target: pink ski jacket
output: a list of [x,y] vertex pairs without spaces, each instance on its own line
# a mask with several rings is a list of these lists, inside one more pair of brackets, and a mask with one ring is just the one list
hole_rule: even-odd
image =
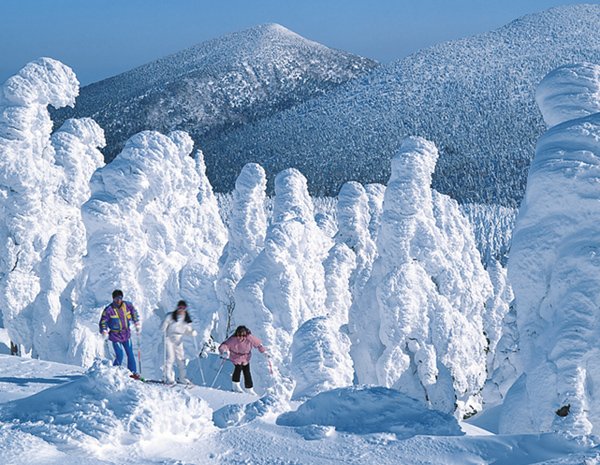
[[246,365],[250,362],[251,354],[251,350],[254,348],[258,349],[261,353],[265,353],[266,350],[259,339],[251,334],[248,334],[245,338],[241,339],[234,335],[230,337],[219,346],[219,351],[221,354],[228,352],[230,360],[236,365]]

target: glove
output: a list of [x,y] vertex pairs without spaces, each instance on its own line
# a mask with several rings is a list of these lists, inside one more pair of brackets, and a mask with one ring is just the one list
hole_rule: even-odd
[[105,330],[101,332],[101,335],[103,339],[107,339],[108,337],[108,333],[109,335],[108,331]]
[[192,334],[193,337],[196,337],[198,334],[199,333],[195,330],[193,330],[191,334]]
[[139,334],[141,333],[141,324],[139,322],[135,322],[134,324],[136,332]]
[[229,359],[230,354],[229,354],[228,350],[227,352],[223,352],[220,357],[225,360]]
[[199,357],[204,358],[208,358],[208,353],[204,351],[202,351],[199,353]]

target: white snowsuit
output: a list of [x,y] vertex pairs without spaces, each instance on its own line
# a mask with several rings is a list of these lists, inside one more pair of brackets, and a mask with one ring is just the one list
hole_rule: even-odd
[[165,382],[174,383],[175,379],[173,367],[175,360],[178,366],[180,382],[187,382],[183,341],[183,335],[195,335],[196,333],[193,329],[191,323],[186,323],[183,315],[176,320],[173,319],[173,314],[169,313],[161,325],[161,329],[165,334],[165,347],[166,353],[164,371]]

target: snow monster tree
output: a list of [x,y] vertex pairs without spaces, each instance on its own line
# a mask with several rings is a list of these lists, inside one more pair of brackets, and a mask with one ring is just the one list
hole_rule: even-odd
[[357,381],[392,387],[429,403],[432,407],[460,417],[481,407],[480,392],[486,377],[485,341],[483,316],[484,305],[493,292],[489,277],[483,268],[470,225],[454,200],[431,189],[431,179],[438,155],[435,145],[423,138],[412,137],[406,139],[392,162],[392,174],[386,189],[377,244],[378,256],[374,263],[371,275],[360,298],[351,306],[349,327]]
[[536,99],[549,129],[540,137],[530,169],[527,187],[515,228],[508,269],[515,295],[523,374],[512,386],[506,397],[500,427],[501,432],[532,432],[563,431],[575,434],[598,434],[600,430],[600,394],[596,388],[600,383],[600,237],[600,66],[589,64],[562,66],[546,76],[538,87]]
[[[58,61],[48,58],[41,58],[28,64],[3,84],[0,91],[0,215],[4,220],[0,230],[0,307],[3,313],[3,321],[12,340],[34,356],[40,355],[34,344],[34,335],[40,328],[34,329],[34,318],[32,305],[42,286],[40,269],[49,242],[57,230],[57,225],[62,216],[57,194],[64,178],[64,171],[56,164],[55,152],[50,139],[52,124],[48,110],[49,105],[59,108],[68,105],[73,106],[79,91],[79,84],[72,70]],[[62,322],[57,326],[58,320],[64,315],[58,314],[35,315],[36,319],[43,318],[38,323],[51,331],[55,329],[60,332],[70,324]],[[55,352],[62,355],[65,347],[57,347]],[[41,346],[42,357],[49,356]]]

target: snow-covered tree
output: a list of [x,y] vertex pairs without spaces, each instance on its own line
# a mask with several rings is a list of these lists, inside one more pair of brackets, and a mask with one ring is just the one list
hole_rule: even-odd
[[501,402],[510,386],[516,379],[517,372],[515,359],[518,343],[516,333],[516,325],[514,321],[514,315],[509,315],[514,297],[511,285],[508,281],[507,270],[499,262],[492,259],[486,269],[489,275],[493,288],[493,294],[488,301],[483,312],[483,324],[487,342],[487,372],[488,378],[484,392],[484,401],[491,405]]
[[[267,231],[264,248],[250,265],[235,290],[236,320],[239,324],[246,324],[268,346],[276,369],[276,381],[286,396],[291,395],[293,384],[290,370],[292,338],[297,329],[310,318],[324,315],[326,298],[323,262],[332,242],[318,227],[314,218],[313,204],[307,189],[307,181],[301,173],[294,169],[288,169],[278,174],[275,180],[275,195],[272,222]],[[269,378],[265,364],[257,364],[258,384],[264,386]]]
[[217,282],[217,293],[220,305],[218,327],[218,335],[223,338],[227,337],[236,326],[234,293],[236,285],[244,275],[248,267],[263,248],[267,225],[267,219],[265,207],[266,197],[266,176],[263,168],[259,164],[250,163],[245,165],[236,181],[228,227],[229,238],[219,262],[219,274]]
[[350,341],[346,333],[349,312],[354,296],[360,295],[369,277],[376,250],[368,229],[370,220],[368,198],[362,185],[355,182],[348,182],[343,185],[338,196],[335,215],[338,222],[335,243],[324,262],[327,316],[311,320],[303,325],[294,337],[292,350],[293,356],[293,369],[297,382],[294,397],[314,395],[325,389],[346,386],[353,381],[353,366],[350,354]]
[[55,207],[60,218],[56,226],[56,233],[52,236],[40,266],[40,291],[32,305],[32,311],[34,331],[34,345],[39,356],[43,359],[74,362],[68,355],[68,348],[72,339],[71,328],[78,325],[73,319],[72,289],[74,277],[82,270],[84,256],[87,250],[87,239],[80,208],[90,197],[90,179],[94,171],[104,164],[103,157],[99,149],[105,145],[103,130],[90,118],[68,120],[52,136],[51,141],[55,151],[55,164],[63,169],[64,176],[58,189]]
[[354,252],[356,259],[356,267],[351,278],[351,287],[352,293],[355,298],[360,295],[370,275],[373,262],[376,255],[376,246],[370,235],[369,228],[371,219],[368,195],[362,185],[356,182],[347,182],[341,188],[338,197],[337,210],[338,232],[335,238],[336,242],[345,244]]
[[[74,104],[79,88],[79,84],[72,70],[58,61],[48,58],[41,58],[28,64],[3,84],[0,91],[0,203],[0,214],[3,219],[0,229],[0,307],[3,313],[3,320],[12,340],[35,355],[37,351],[34,345],[34,322],[32,305],[41,288],[41,266],[49,242],[62,218],[62,213],[57,204],[57,192],[63,181],[64,171],[55,164],[55,153],[50,140],[52,124],[47,107],[51,105],[56,108]],[[53,327],[59,315],[38,315],[35,332],[45,331],[44,321]]]
[[596,387],[600,382],[600,349],[598,345],[600,312],[600,172],[600,66],[589,64],[563,66],[548,74],[539,85],[536,98],[549,129],[538,140],[535,157],[530,168],[526,192],[516,223],[508,267],[509,277],[514,289],[523,374],[512,386],[506,397],[500,425],[501,431],[514,432],[566,431],[576,434],[600,433],[600,398]]
[[187,299],[195,324],[200,330],[209,331],[217,306],[214,283],[217,272],[217,262],[225,240],[224,229],[216,211],[216,203],[203,169],[202,153],[198,152],[195,159],[190,157],[193,145],[190,137],[181,131],[167,135],[149,131],[138,134],[129,139],[122,152],[108,165],[96,171],[92,178],[92,196],[82,209],[88,236],[88,252],[84,261],[84,269],[78,278],[77,287],[78,302],[76,313],[80,326],[70,352],[84,364],[91,362],[97,342],[97,323],[101,309],[110,301],[110,292],[119,287],[139,310],[145,327],[144,336],[145,373],[156,375],[156,369],[162,361],[159,324],[165,313],[171,310],[180,298]]
[[412,137],[405,140],[399,152],[392,161],[392,174],[386,188],[380,229],[377,241],[378,257],[375,261],[372,273],[361,297],[351,306],[349,327],[352,343],[352,355],[358,380],[362,383],[374,383],[396,388],[428,402],[437,409],[461,415],[479,407],[479,393],[485,380],[485,342],[482,315],[485,303],[492,294],[492,286],[480,260],[470,225],[455,201],[430,189],[431,178],[438,155],[435,145],[421,138]]
[[370,216],[369,231],[373,240],[376,241],[379,230],[385,190],[385,186],[377,183],[366,184],[365,188],[369,201],[369,212]]
[[296,383],[292,399],[300,399],[314,396],[318,393],[340,387],[351,385],[353,380],[353,368],[352,361],[349,355],[350,341],[347,335],[340,331],[331,317],[322,316],[313,318],[304,323],[295,333],[291,347],[293,376]]

